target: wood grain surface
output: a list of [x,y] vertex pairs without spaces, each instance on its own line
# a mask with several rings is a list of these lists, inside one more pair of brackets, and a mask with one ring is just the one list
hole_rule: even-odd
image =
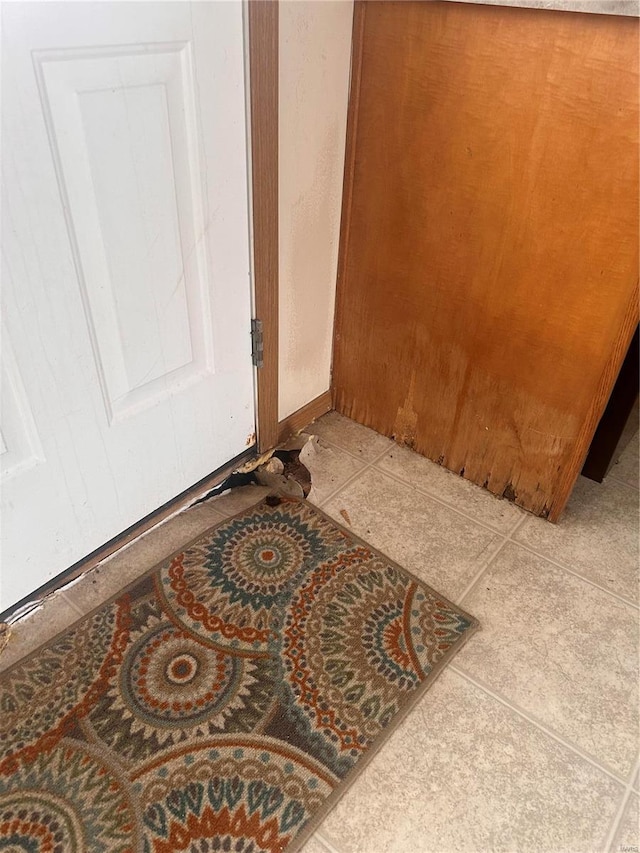
[[278,440],[278,330],[279,248],[278,225],[278,124],[279,0],[249,0],[248,7],[251,112],[251,135],[255,316],[262,320],[264,339],[263,367],[257,370],[257,438],[259,451],[263,452],[275,446]]
[[334,400],[337,410],[409,446],[450,469],[536,513],[556,521],[566,503],[638,320],[638,20],[629,18],[434,2],[357,2],[334,354]]

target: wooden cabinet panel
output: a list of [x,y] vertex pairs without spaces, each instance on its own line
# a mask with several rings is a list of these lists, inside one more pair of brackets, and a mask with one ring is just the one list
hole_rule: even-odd
[[354,55],[334,357],[335,408],[517,504],[555,521],[564,507],[638,320],[638,20],[629,18],[436,2],[368,2],[356,4]]

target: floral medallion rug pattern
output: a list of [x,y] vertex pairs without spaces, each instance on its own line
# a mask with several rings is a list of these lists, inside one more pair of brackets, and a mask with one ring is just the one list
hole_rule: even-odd
[[474,619],[305,502],[271,498],[215,527],[0,677],[0,849],[26,853],[214,853],[278,853],[298,849],[375,750],[476,626]]

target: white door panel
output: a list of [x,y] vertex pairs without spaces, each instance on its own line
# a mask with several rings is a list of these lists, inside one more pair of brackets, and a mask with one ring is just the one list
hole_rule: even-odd
[[0,609],[9,605],[242,451],[256,430],[249,334],[250,310],[246,137],[242,13],[241,3],[82,3],[8,3],[3,5],[2,91],[3,223],[3,365],[9,378],[3,385],[2,424],[2,549]]

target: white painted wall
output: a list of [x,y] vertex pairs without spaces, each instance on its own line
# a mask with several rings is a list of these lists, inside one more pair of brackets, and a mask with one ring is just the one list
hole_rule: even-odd
[[280,324],[279,415],[282,419],[329,389],[334,311],[350,67],[353,0],[283,0],[280,5],[279,133]]

